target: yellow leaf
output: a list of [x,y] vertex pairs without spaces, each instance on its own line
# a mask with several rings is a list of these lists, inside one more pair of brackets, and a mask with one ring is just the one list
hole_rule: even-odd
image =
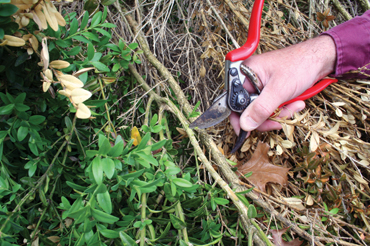
[[71,91],[67,89],[68,90],[59,90],[58,93],[67,97],[70,97],[71,95]]
[[20,47],[25,45],[25,41],[21,38],[20,38],[13,36],[8,35],[4,35],[4,40],[7,41],[6,45],[16,47]]
[[52,81],[53,79],[53,75],[51,70],[50,69],[46,69],[44,73],[45,73],[45,75],[48,79]]
[[83,102],[90,98],[92,96],[91,92],[88,91],[84,89],[80,88],[76,88],[71,92],[71,96],[72,100],[75,104],[78,104]]
[[141,142],[141,137],[139,132],[136,126],[132,128],[131,133],[131,139],[134,139],[133,145],[136,146]]
[[73,72],[73,76],[77,77],[86,72],[94,69],[94,67],[87,67],[89,68],[84,68],[74,73]]
[[51,84],[50,82],[45,82],[47,81],[43,82],[43,91],[46,92],[47,92]]
[[64,74],[59,77],[61,78],[59,78],[63,86],[69,88],[67,89],[79,88],[84,86],[83,82],[74,76],[66,74]]
[[48,51],[47,40],[45,36],[42,40],[42,45],[41,56],[41,60],[43,64],[44,68],[44,70],[48,69],[49,63],[49,53]]
[[[48,2],[45,2],[45,5],[42,6],[42,9],[46,19],[51,28],[55,31],[58,31],[59,26],[54,14],[50,12],[50,7]],[[52,4],[51,1],[50,4]]]
[[[33,19],[38,26],[40,30],[47,29],[47,24],[46,19],[44,14],[41,10],[41,8],[37,8],[36,6],[35,11],[32,12],[33,16]],[[39,5],[38,5],[38,6],[42,7]]]
[[91,116],[91,112],[90,110],[85,104],[81,103],[77,105],[77,110],[76,114],[77,118],[82,119],[87,119]]
[[50,62],[50,67],[57,69],[62,69],[66,68],[70,66],[70,63],[66,61],[60,60],[57,60]]

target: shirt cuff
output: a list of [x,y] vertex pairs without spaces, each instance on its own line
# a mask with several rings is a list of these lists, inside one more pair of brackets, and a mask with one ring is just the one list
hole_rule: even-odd
[[322,35],[329,35],[335,41],[337,57],[336,61],[335,74],[332,74],[331,76],[349,79],[350,78],[369,78],[370,74],[366,69],[361,69],[361,71],[368,74],[368,76],[358,72],[360,68],[370,68],[370,11],[366,11],[363,15],[341,24],[321,34]]

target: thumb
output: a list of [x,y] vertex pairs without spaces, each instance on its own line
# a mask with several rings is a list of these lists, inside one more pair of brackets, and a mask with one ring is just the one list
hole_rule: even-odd
[[277,95],[275,90],[270,89],[270,86],[267,85],[262,91],[260,95],[248,106],[242,114],[240,118],[240,126],[243,130],[248,131],[252,131],[258,127],[269,118],[274,111],[282,104],[282,95]]

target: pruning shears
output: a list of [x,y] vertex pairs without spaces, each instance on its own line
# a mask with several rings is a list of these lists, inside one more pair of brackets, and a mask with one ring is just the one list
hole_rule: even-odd
[[[260,93],[260,89],[258,87],[257,75],[249,68],[241,63],[251,56],[257,48],[260,38],[260,26],[264,1],[265,0],[255,0],[252,11],[250,21],[247,41],[243,46],[228,53],[225,58],[225,76],[224,81],[226,90],[214,100],[212,106],[209,108],[200,116],[196,120],[190,124],[189,128],[195,128],[204,129],[218,124],[228,117],[232,111],[242,113],[249,105],[253,100],[257,98]],[[323,79],[297,97],[280,105],[279,108],[290,103],[301,100],[305,100],[314,96],[320,92],[332,83],[337,82],[337,79]],[[242,145],[246,137],[248,132],[241,129],[240,133],[232,150],[231,153],[235,153]],[[250,94],[243,86],[246,76],[256,90],[257,94]]]

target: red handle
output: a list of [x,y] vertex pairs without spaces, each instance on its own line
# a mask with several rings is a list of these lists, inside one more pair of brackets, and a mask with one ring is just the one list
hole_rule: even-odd
[[323,90],[329,85],[338,81],[337,79],[323,79],[307,90],[299,96],[284,103],[279,106],[279,108],[280,108],[288,104],[292,103],[296,101],[303,101],[310,98],[314,96]]
[[255,2],[252,11],[249,27],[248,33],[248,37],[246,43],[241,47],[232,51],[231,51],[226,55],[225,60],[229,60],[232,62],[243,60],[244,60],[248,58],[254,53],[257,48],[260,38],[260,26],[264,1],[265,0],[255,0]]

